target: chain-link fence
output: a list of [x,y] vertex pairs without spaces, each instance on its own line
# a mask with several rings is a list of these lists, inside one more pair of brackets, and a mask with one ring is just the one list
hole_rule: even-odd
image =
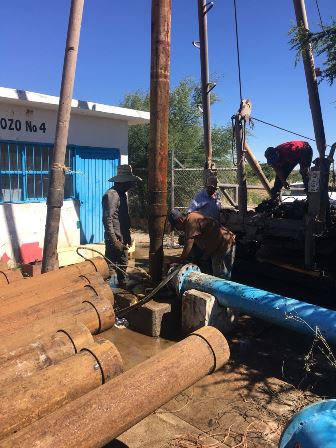
[[[175,208],[186,210],[194,197],[204,186],[204,171],[203,167],[189,167],[175,159],[173,164],[168,171],[167,177],[168,189],[168,209]],[[147,181],[148,177],[147,168],[133,168],[134,174],[142,178],[142,182],[129,192],[129,204],[133,227],[148,231],[148,194]],[[230,167],[217,167],[217,173],[218,183],[222,191],[221,200],[223,207],[232,206],[234,202],[236,205],[238,200],[237,167],[234,166]],[[254,207],[268,197],[266,192],[256,179],[247,177],[248,189],[248,207]],[[226,195],[229,195],[229,200]]]

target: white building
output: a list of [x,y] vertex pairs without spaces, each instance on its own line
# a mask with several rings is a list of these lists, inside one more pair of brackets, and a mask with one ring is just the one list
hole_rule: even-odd
[[[4,261],[29,262],[41,259],[43,247],[46,212],[46,201],[49,173],[49,167],[51,162],[59,98],[15,89],[0,88],[0,259]],[[101,198],[105,190],[112,185],[107,180],[115,174],[117,165],[128,162],[128,125],[149,123],[149,113],[140,111],[81,101],[73,100],[65,166],[69,167],[66,177],[64,204],[62,208],[58,246],[59,250],[88,243],[96,243],[103,240],[103,234],[101,208]]]

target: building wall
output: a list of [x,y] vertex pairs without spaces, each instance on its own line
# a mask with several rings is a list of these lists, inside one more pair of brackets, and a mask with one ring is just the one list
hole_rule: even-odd
[[[50,110],[40,107],[24,107],[8,103],[2,103],[0,106],[0,140],[9,140],[26,142],[47,143],[53,143],[55,134],[57,114],[57,110]],[[99,117],[95,116],[90,117],[82,112],[72,113],[70,123],[68,143],[80,146],[86,146],[106,148],[119,148],[121,156],[121,163],[127,163],[128,139],[128,125],[127,121],[109,119],[103,116]]]
[[[26,262],[41,259],[43,246],[45,223],[47,207],[45,201],[40,203],[0,204],[0,259],[6,261],[11,260],[8,265],[13,265],[15,260],[22,259]],[[1,103],[0,108],[0,141],[8,140],[25,142],[46,143],[53,143],[55,134],[57,111],[42,107],[24,107],[14,104]],[[91,117],[80,112],[72,114],[70,124],[68,143],[78,146],[108,148],[119,148],[121,156],[121,163],[127,163],[128,131],[128,125],[127,121],[109,119],[103,116],[99,117],[95,116]],[[77,202],[65,201],[62,209],[58,249],[79,245],[80,241],[79,214],[79,208]]]
[[[36,202],[38,203],[10,204],[12,203],[0,204],[0,224],[1,228],[0,237],[0,259],[6,262],[10,260],[9,265],[15,265],[15,260],[20,261],[29,262],[37,260],[41,260],[42,254],[47,207],[45,202]],[[61,217],[59,233],[58,249],[62,249],[68,247],[80,245],[79,214],[78,201],[69,200],[64,202],[61,212]]]

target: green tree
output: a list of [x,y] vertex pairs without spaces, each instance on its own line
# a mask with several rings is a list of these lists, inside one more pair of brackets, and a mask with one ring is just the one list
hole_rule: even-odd
[[[182,163],[188,166],[197,166],[202,167],[205,159],[203,145],[202,111],[200,107],[201,99],[199,84],[188,78],[181,81],[175,88],[170,91],[169,100],[169,151],[174,149],[176,158]],[[149,142],[149,125],[135,125],[129,127],[129,157],[130,163],[136,167],[147,167],[147,162]],[[231,156],[231,128],[223,126],[212,128],[213,151],[213,155],[216,162],[222,165],[227,164]],[[136,91],[133,93],[127,93],[121,103],[122,107],[148,111],[149,109],[149,93],[142,91]],[[214,94],[211,98],[212,103],[219,101]]]
[[314,33],[304,28],[305,26],[295,27],[290,30],[290,35],[292,35],[290,42],[292,46],[291,48],[297,50],[297,61],[302,55],[302,53],[309,43],[311,44],[313,51],[319,56],[324,56],[323,68],[321,70],[321,79],[326,79],[332,85],[336,77],[336,23],[333,19],[331,25],[326,26],[319,32]]

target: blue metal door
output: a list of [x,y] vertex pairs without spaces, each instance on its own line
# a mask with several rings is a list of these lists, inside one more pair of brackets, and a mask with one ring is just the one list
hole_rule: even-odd
[[89,148],[77,147],[75,159],[75,187],[76,197],[80,202],[80,212],[81,244],[92,243],[98,243],[104,240],[102,220],[102,215],[101,200],[104,193],[112,184],[107,180],[116,174],[117,168],[120,158],[120,154],[119,150],[115,149]]

